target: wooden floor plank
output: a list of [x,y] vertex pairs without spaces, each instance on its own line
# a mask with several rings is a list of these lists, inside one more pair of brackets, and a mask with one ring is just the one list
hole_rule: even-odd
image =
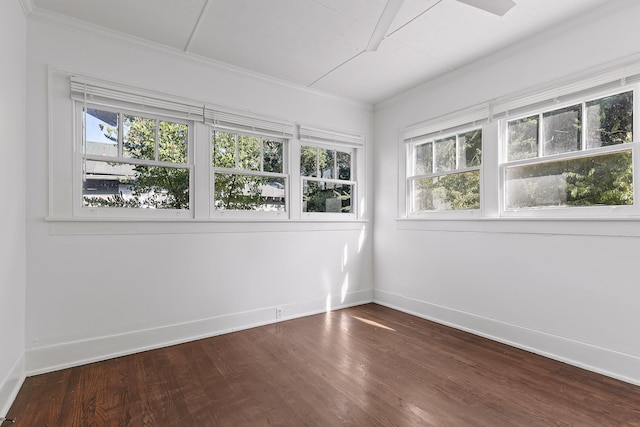
[[275,324],[28,378],[7,415],[18,420],[15,426],[338,426],[640,426],[640,387],[625,383],[377,305],[370,304]]

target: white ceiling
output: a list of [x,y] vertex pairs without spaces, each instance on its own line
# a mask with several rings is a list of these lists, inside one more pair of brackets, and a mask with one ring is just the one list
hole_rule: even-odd
[[110,29],[300,85],[315,88],[349,98],[374,104],[541,32],[606,3],[611,0],[514,0],[517,5],[501,17],[453,0],[405,0],[378,49],[373,52],[364,52],[388,0],[76,0],[33,0],[38,12],[51,11]]

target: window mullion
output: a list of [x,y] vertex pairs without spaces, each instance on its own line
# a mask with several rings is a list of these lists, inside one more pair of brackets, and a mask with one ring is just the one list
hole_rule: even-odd
[[157,161],[159,160],[159,120],[155,119],[154,140],[154,160]]
[[541,158],[545,156],[545,138],[544,117],[543,113],[539,113],[538,118],[538,133],[537,137],[538,141],[538,158]]
[[123,115],[122,113],[118,113],[118,126],[117,137],[118,141],[117,143],[118,147],[117,149],[118,153],[118,157],[123,157],[123,148],[124,132],[123,119]]
[[258,166],[258,170],[259,168],[261,172],[264,171],[264,138],[260,137],[259,142],[260,140],[260,163]]
[[586,101],[581,102],[581,124],[580,122],[581,128],[581,150],[579,151],[586,151],[587,147],[587,128],[586,124],[587,120],[587,116]]
[[459,135],[456,135],[455,154],[455,168],[456,170],[459,169],[460,165],[459,166],[460,159],[460,155],[459,157],[460,151],[460,139]]
[[431,164],[432,173],[436,173],[436,151],[435,149],[436,143],[435,139],[431,144],[432,158],[432,166]]
[[234,135],[235,146],[234,147],[235,151],[234,156],[235,169],[239,169],[239,136],[236,132]]

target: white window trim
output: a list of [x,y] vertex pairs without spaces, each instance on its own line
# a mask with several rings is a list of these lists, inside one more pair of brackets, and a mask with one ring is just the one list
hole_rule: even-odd
[[[74,105],[74,136],[73,189],[73,217],[83,218],[194,218],[194,165],[193,122],[168,115],[154,114],[149,111],[138,111],[127,108],[119,108],[111,104],[105,105],[98,103],[75,100]],[[118,163],[133,164],[189,170],[189,209],[157,209],[135,208],[101,207],[86,207],[83,203],[83,165],[85,160],[106,161],[111,160]],[[111,112],[131,115],[158,120],[184,124],[189,128],[187,144],[187,163],[179,164],[154,160],[139,159],[120,157],[109,157],[90,155],[85,154],[85,131],[84,112],[86,108],[93,108]]]
[[[434,131],[435,125],[424,125],[421,130],[430,130],[429,134],[405,137],[414,133],[414,129],[405,133],[404,146],[404,160],[406,172],[403,177],[405,194],[404,195],[404,211],[407,219],[477,219],[485,216],[484,186],[485,132],[485,127],[477,124],[488,121],[473,115],[475,122],[461,124],[450,120],[444,123],[455,123],[455,127],[440,131]],[[423,178],[432,178],[472,171],[478,171],[480,175],[480,205],[479,209],[457,210],[446,210],[412,211],[412,181]],[[480,165],[447,171],[416,175],[414,169],[414,159],[416,146],[453,136],[456,136],[456,167],[459,160],[459,150],[457,135],[479,129],[482,129],[482,161]],[[468,119],[469,115],[463,118]]]
[[[533,91],[522,92],[483,103],[399,129],[398,138],[398,221],[417,221],[444,220],[456,225],[456,220],[487,221],[544,221],[563,220],[602,221],[606,220],[635,221],[640,219],[640,141],[640,61],[593,75],[583,75],[552,83]],[[515,162],[506,162],[506,122],[541,113],[631,90],[634,90],[634,141],[591,153],[617,152],[632,149],[635,205],[631,206],[546,207],[509,210],[504,209],[505,167],[514,166]],[[481,213],[475,216],[465,215],[464,211],[435,211],[420,215],[410,213],[410,190],[408,183],[409,169],[412,165],[412,159],[406,146],[412,139],[420,138],[426,134],[443,134],[450,128],[458,128],[467,123],[483,123],[482,116],[487,117],[483,126],[483,156],[481,178]],[[537,159],[545,162],[559,160],[562,154]],[[569,154],[570,159],[577,155]]]
[[[499,199],[499,216],[506,218],[524,218],[529,219],[542,218],[546,219],[561,218],[627,218],[640,217],[640,172],[637,168],[640,164],[638,141],[638,136],[640,121],[640,84],[618,86],[601,90],[586,90],[582,96],[566,96],[565,100],[552,105],[548,104],[543,108],[519,109],[518,114],[505,117],[499,121],[499,127],[502,138],[500,142],[500,152],[499,177],[500,186]],[[593,157],[604,154],[624,152],[630,150],[632,154],[634,186],[633,191],[634,205],[588,206],[546,206],[516,209],[506,209],[506,171],[509,167],[527,165],[550,163],[558,161]],[[508,122],[553,111],[574,105],[581,105],[584,113],[584,105],[590,101],[599,99],[633,90],[634,97],[633,116],[634,142],[625,143],[611,146],[581,150],[521,160],[507,161],[507,142],[506,138]],[[582,117],[583,123],[581,141],[586,144],[585,113]],[[544,136],[539,135],[540,144]]]
[[[290,163],[289,154],[290,137],[286,134],[276,136],[268,132],[260,133],[253,131],[238,130],[230,126],[223,126],[214,125],[210,127],[209,148],[209,154],[208,154],[210,174],[209,217],[213,219],[219,218],[230,219],[259,220],[263,219],[286,220],[290,219],[291,204],[290,200],[291,196],[291,178],[288,172]],[[253,176],[281,178],[285,180],[285,211],[277,211],[239,210],[227,209],[216,209],[214,192],[215,186],[215,173],[233,174]],[[217,130],[228,133],[260,138],[261,142],[263,139],[280,141],[283,145],[283,172],[281,173],[247,170],[236,168],[230,168],[214,167],[212,163],[212,141],[213,135]],[[263,160],[261,158],[261,168]],[[236,156],[236,164],[238,160]]]
[[[361,214],[360,200],[358,196],[361,179],[359,173],[361,169],[358,165],[360,157],[364,158],[364,140],[361,136],[344,133],[333,133],[332,131],[300,126],[300,138],[297,145],[298,152],[297,161],[297,174],[299,178],[299,197],[297,201],[299,205],[300,218],[304,220],[321,220],[334,221],[338,220],[351,221],[357,220]],[[299,172],[301,146],[309,146],[334,150],[349,153],[351,158],[350,180],[331,179],[319,177],[304,176]],[[352,211],[347,213],[329,212],[306,212],[302,211],[303,203],[303,189],[305,180],[338,184],[343,185],[352,185],[351,202]]]
[[[178,96],[77,74],[48,66],[49,136],[49,200],[47,221],[53,223],[103,224],[110,223],[133,224],[148,223],[216,223],[251,222],[267,225],[271,222],[307,224],[303,228],[313,228],[312,222],[353,223],[365,222],[365,145],[363,136],[347,131],[335,131],[322,127],[312,127],[272,117],[236,110]],[[102,207],[92,208],[82,206],[82,164],[84,155],[83,146],[82,112],[77,110],[76,103],[86,103],[94,108],[177,122],[186,121],[189,126],[188,164],[178,166],[174,163],[160,164],[155,161],[117,157],[112,160],[122,163],[148,163],[153,166],[185,168],[189,170],[190,188],[189,210]],[[211,126],[285,141],[285,172],[287,212],[233,211],[217,211],[215,216],[212,208],[213,190],[213,167],[211,161]],[[321,143],[351,146],[356,154],[352,160],[352,180],[355,186],[352,203],[358,208],[354,214],[302,213],[302,195],[299,175],[300,129],[314,131],[303,133],[303,137],[312,138],[314,143]]]

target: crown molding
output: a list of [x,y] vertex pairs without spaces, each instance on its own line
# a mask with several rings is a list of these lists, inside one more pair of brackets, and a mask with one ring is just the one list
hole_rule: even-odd
[[19,0],[19,2],[21,6],[26,17],[29,17],[31,14],[35,9],[35,5],[33,1],[34,0]]
[[[117,39],[180,57],[230,71],[281,86],[295,89],[319,97],[355,106],[373,112],[373,105],[366,102],[345,97],[318,89],[276,78],[200,55],[114,30],[98,25],[89,23],[78,19],[40,8],[35,8],[28,17],[31,20],[73,31],[97,34],[107,37]],[[24,1],[34,1],[32,0],[20,0]]]

